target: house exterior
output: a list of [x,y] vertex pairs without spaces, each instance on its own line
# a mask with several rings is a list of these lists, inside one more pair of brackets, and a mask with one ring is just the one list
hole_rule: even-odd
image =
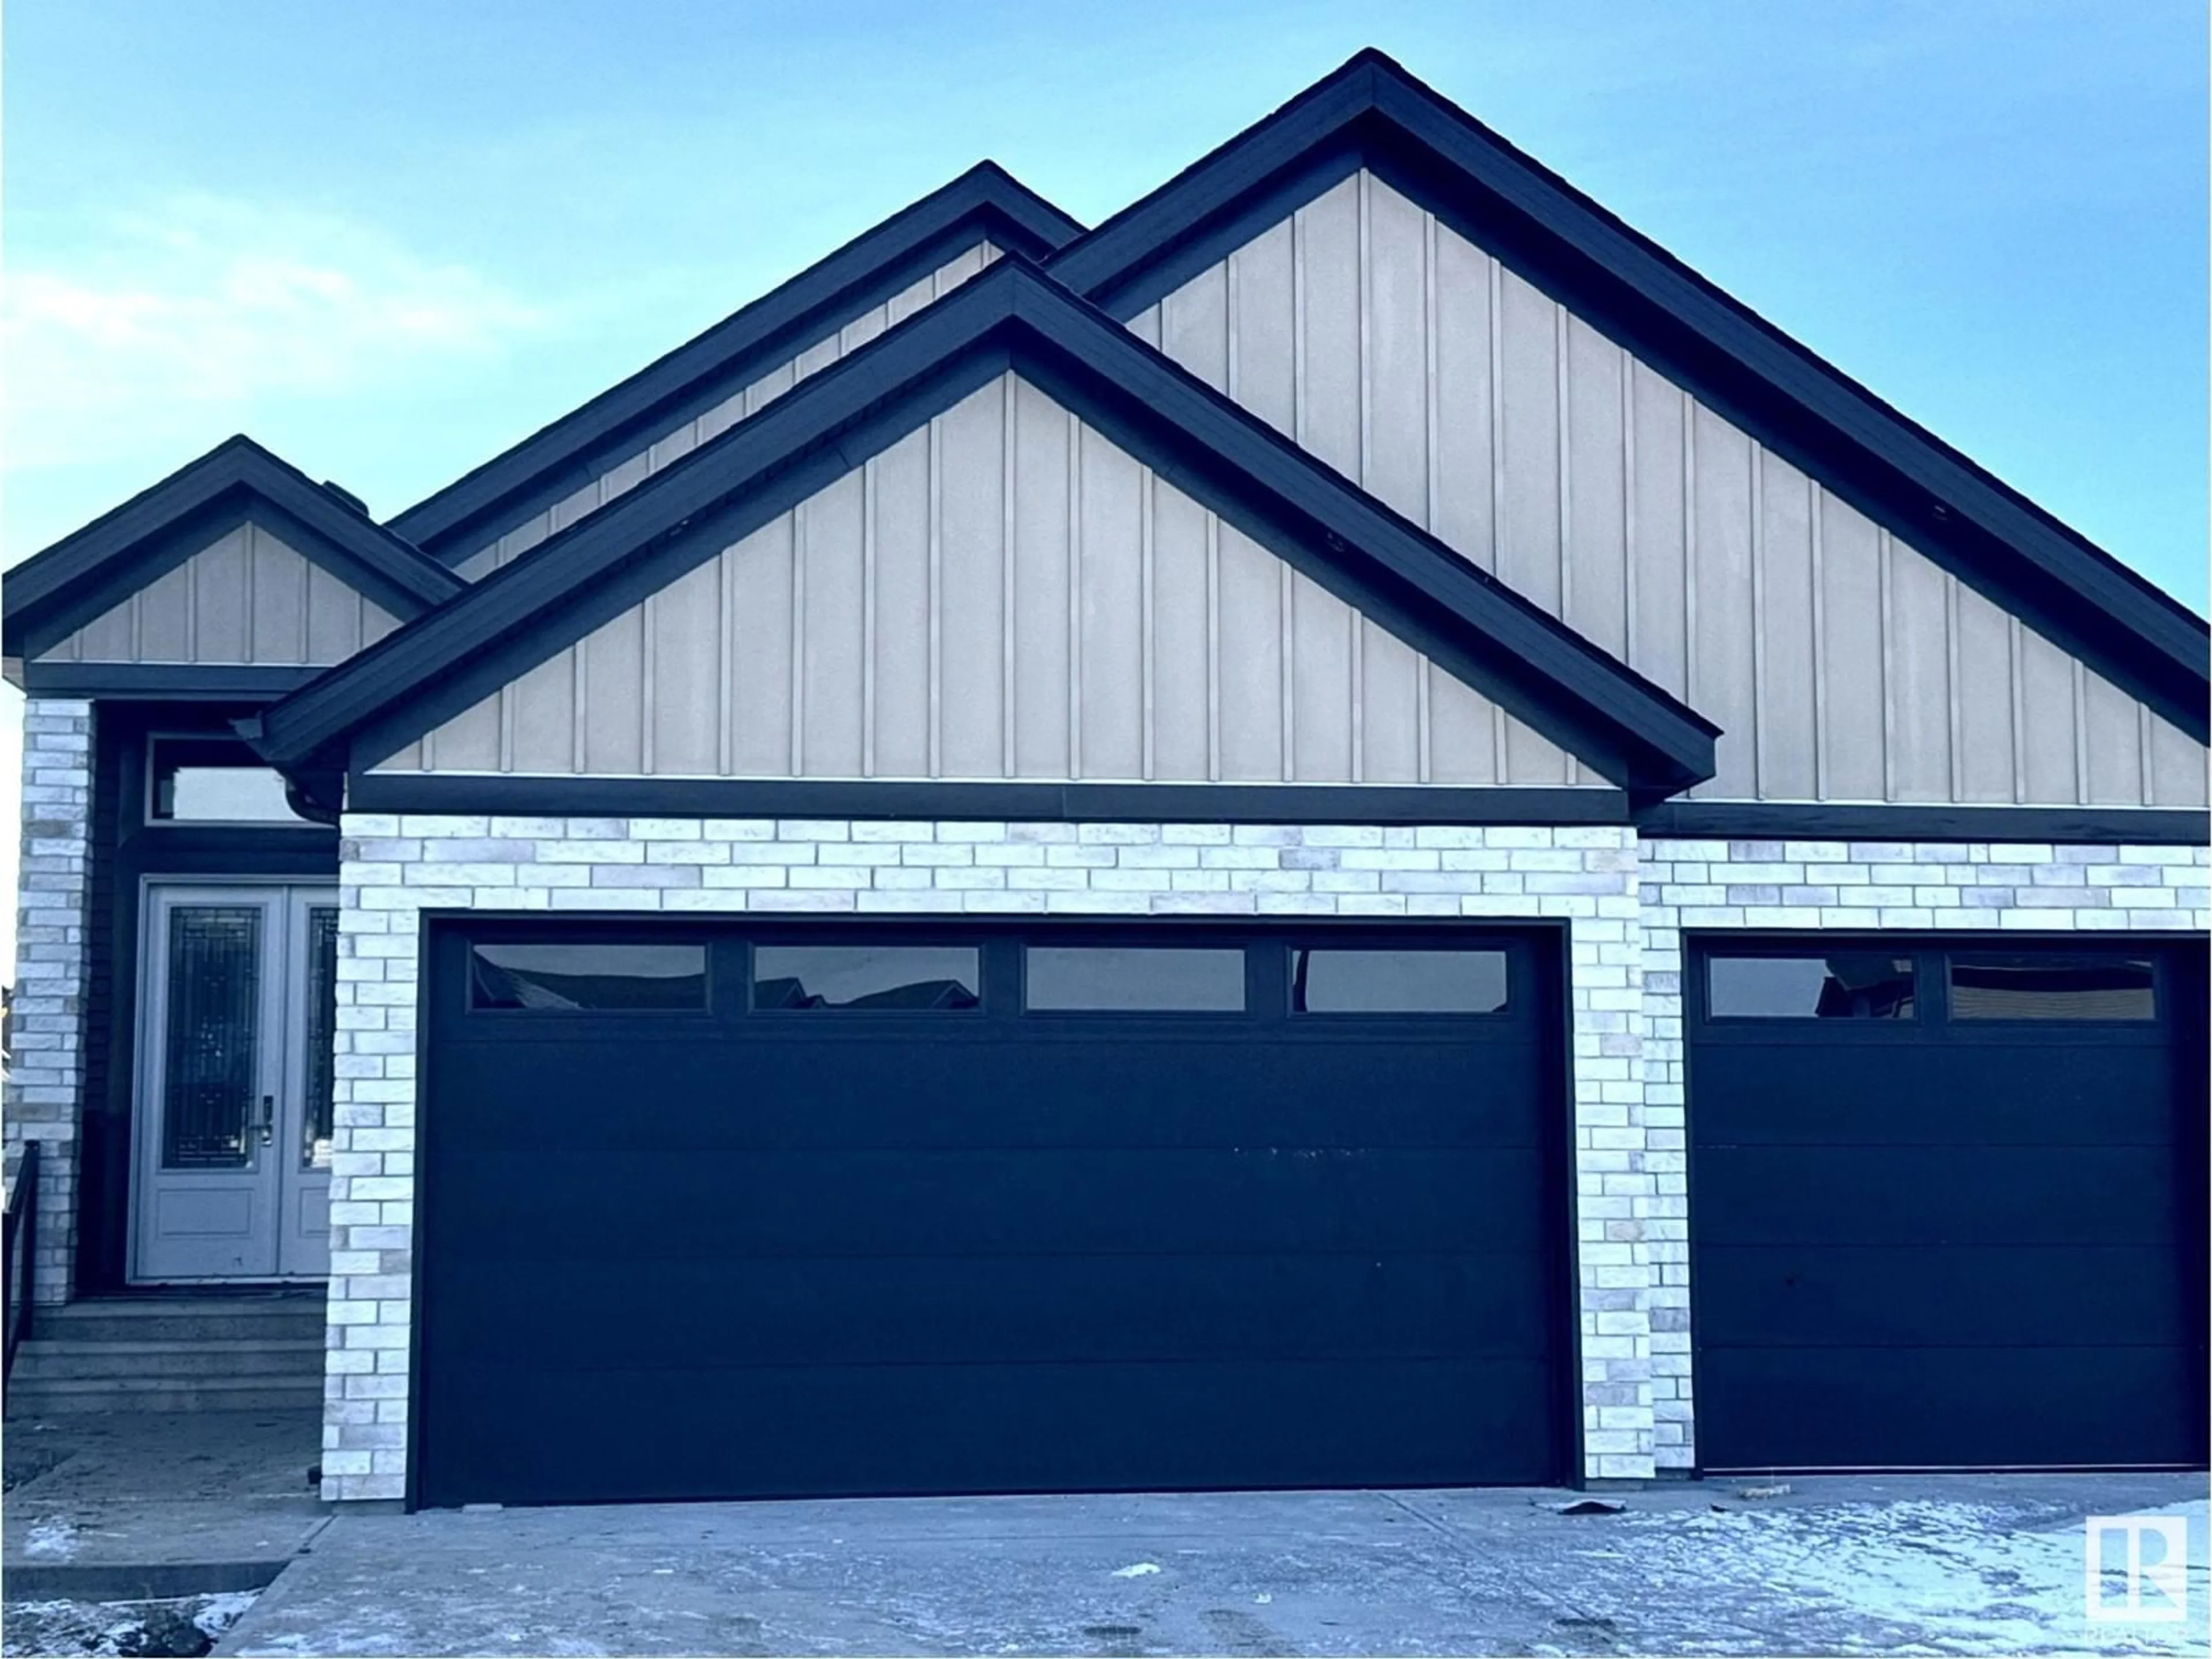
[[389,523],[237,438],[10,573],[7,672],[27,694],[20,975],[7,1134],[43,1143],[34,1287],[42,1306],[186,1285],[327,1285],[325,1496],[425,1504],[843,1493],[1626,1480],[1758,1468],[2204,1466],[2208,634],[2203,621],[1747,311],[1382,56],[1365,52],[1121,213],[1087,231],[987,163]]

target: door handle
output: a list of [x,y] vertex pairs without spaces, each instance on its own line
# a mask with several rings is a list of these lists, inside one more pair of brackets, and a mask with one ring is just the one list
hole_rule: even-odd
[[274,1096],[264,1094],[261,1099],[262,1114],[259,1127],[261,1146],[265,1148],[272,1145],[274,1137]]

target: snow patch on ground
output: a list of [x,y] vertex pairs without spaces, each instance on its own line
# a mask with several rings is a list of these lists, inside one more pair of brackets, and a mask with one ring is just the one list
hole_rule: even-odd
[[1837,1650],[1958,1654],[2203,1655],[2208,1645],[2207,1503],[2200,1498],[2148,1513],[2185,1516],[2190,1528],[2188,1620],[2173,1623],[2090,1622],[2086,1614],[2085,1529],[2079,1518],[2024,1525],[2017,1512],[1986,1505],[1925,1500],[1814,1507],[1724,1508],[1690,1517],[1646,1510],[1626,1518],[1638,1529],[1637,1554],[1691,1554],[1709,1579],[1788,1597],[1807,1625],[1831,1626]]
[[28,1530],[22,1547],[26,1555],[48,1559],[66,1560],[76,1554],[79,1547],[76,1527],[66,1519],[48,1518],[34,1522]]
[[187,1659],[208,1653],[254,1601],[258,1592],[249,1591],[137,1601],[100,1602],[61,1600],[10,1602],[6,1606],[5,1638],[0,1640],[0,1656],[80,1655],[105,1659]]

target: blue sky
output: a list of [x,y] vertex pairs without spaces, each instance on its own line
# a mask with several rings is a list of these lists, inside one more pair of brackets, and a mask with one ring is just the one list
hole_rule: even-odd
[[2206,598],[2207,18],[2197,0],[1694,0],[1303,3],[1298,0],[888,4],[830,0],[382,0],[356,7],[275,0],[12,0],[4,42],[6,391],[0,565],[26,556],[238,429],[392,514],[718,319],[980,157],[992,156],[1086,222],[1105,216],[1369,43],[1379,46],[1810,346],[2201,611]]
[[1792,333],[2197,607],[2206,592],[2206,18],[2195,0],[1565,3],[964,4],[576,0],[327,5],[253,0],[15,0],[4,41],[9,377],[3,556],[20,558],[237,428],[392,513],[674,344],[979,157],[990,155],[1086,222],[1116,209],[1369,42],[1381,46]]

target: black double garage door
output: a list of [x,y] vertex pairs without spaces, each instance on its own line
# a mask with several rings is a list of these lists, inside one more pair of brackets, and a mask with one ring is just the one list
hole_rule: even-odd
[[1570,1390],[1562,1036],[1555,939],[1480,933],[1302,933],[906,929],[858,930],[601,932],[552,925],[433,932],[422,1144],[416,1499],[427,1505],[815,1494],[1551,1482],[1566,1476]]

